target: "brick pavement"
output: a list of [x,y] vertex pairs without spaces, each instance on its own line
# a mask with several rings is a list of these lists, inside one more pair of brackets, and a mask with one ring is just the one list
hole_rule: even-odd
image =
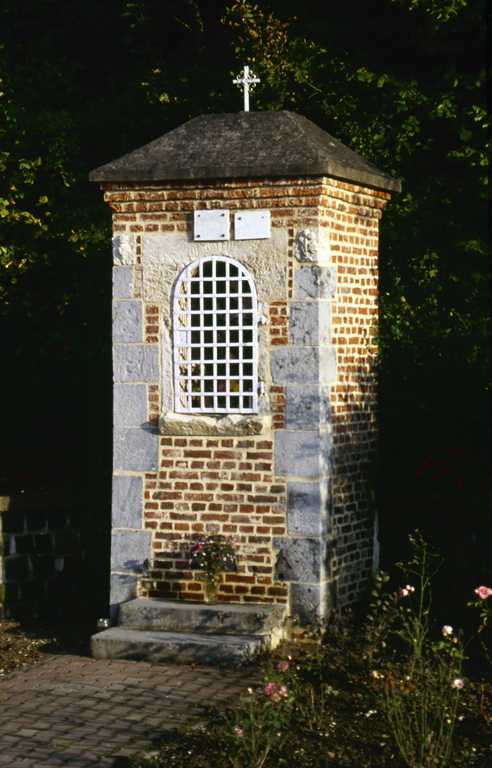
[[254,667],[236,670],[220,668],[196,667],[115,660],[97,660],[66,654],[35,665],[0,682],[0,766],[35,768],[58,766],[81,768],[95,765],[106,768],[113,765],[117,756],[135,754],[165,731],[183,724],[201,714],[205,705],[227,699],[261,680],[259,670]]

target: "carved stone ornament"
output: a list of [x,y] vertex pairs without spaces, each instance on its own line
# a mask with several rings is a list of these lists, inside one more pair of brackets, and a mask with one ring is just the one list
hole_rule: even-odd
[[318,259],[318,241],[315,233],[311,230],[300,230],[297,235],[295,245],[295,252],[296,258],[300,261],[305,261],[316,262]]

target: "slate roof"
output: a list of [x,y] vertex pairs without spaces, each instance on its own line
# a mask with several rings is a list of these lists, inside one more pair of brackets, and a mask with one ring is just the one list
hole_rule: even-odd
[[135,182],[176,180],[290,176],[305,175],[325,175],[390,191],[401,191],[400,183],[358,155],[303,116],[287,111],[265,111],[206,115],[199,116],[152,142],[91,172],[89,179],[98,182]]

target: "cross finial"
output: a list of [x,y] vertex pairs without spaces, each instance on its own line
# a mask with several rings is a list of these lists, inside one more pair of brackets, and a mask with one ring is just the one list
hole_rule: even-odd
[[244,112],[249,111],[249,90],[254,88],[256,84],[260,82],[260,79],[256,77],[253,73],[249,71],[249,66],[244,66],[244,69],[242,73],[238,75],[237,79],[233,80],[233,84],[237,84],[239,88],[242,86],[244,93]]

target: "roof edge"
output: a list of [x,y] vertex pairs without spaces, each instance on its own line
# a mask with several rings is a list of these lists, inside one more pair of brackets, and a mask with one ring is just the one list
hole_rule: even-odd
[[257,166],[253,169],[249,166],[197,166],[179,169],[166,166],[158,166],[148,170],[133,169],[131,172],[119,170],[108,164],[92,171],[89,175],[90,182],[113,182],[117,183],[134,182],[183,181],[189,180],[212,179],[248,178],[261,176],[270,177],[279,177],[317,175],[331,177],[390,192],[401,192],[402,187],[399,181],[380,171],[374,174],[331,162],[317,162],[313,163],[291,164],[284,166],[274,164]]

